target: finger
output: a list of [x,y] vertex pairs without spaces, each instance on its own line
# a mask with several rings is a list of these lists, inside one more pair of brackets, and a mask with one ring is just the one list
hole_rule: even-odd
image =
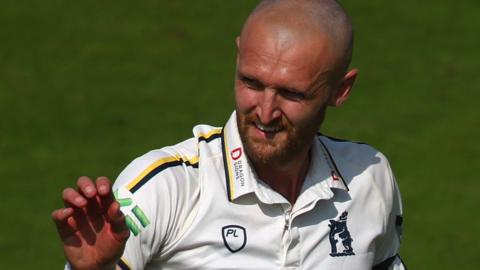
[[125,241],[129,236],[130,232],[128,228],[126,223],[125,216],[120,210],[120,204],[117,202],[113,202],[109,208],[107,212],[107,218],[110,222],[112,231],[116,234],[117,234],[120,239],[117,240],[121,241]]
[[65,207],[72,207],[81,208],[85,206],[87,202],[85,198],[75,190],[72,188],[67,188],[63,190],[62,195]]
[[67,218],[70,217],[73,213],[73,209],[71,208],[59,208],[61,209],[57,209],[52,212],[52,218],[57,225],[61,226],[66,225]]
[[112,190],[112,185],[110,181],[107,177],[99,177],[96,181],[98,193],[103,207],[106,209],[105,214],[106,219],[110,222],[111,229],[115,236],[118,241],[124,242],[129,238],[130,232],[126,224],[125,215],[120,211],[121,206],[116,200],[114,194]]
[[111,192],[112,194],[112,186],[110,181],[107,177],[103,176],[96,178],[96,187],[99,195],[105,197],[110,195]]
[[81,176],[77,181],[77,185],[79,192],[86,196],[88,198],[92,198],[96,196],[97,192],[96,187],[92,181],[91,180],[91,179],[85,176]]
[[62,240],[70,236],[75,233],[76,230],[68,221],[72,216],[74,212],[72,208],[62,208],[56,210],[52,212],[52,218],[56,226],[58,232]]
[[120,210],[120,206],[118,202],[113,202],[107,210],[106,215],[107,220],[111,223],[119,223],[124,215],[123,214]]
[[91,222],[94,217],[90,216],[87,210],[88,206],[86,208],[80,209],[78,208],[74,209],[73,215],[72,218],[69,218],[69,224],[76,224],[77,232],[80,238],[86,242],[91,246],[94,242],[96,237],[95,236],[94,228],[92,226],[92,222]]
[[114,194],[112,190],[112,185],[110,181],[107,177],[98,177],[96,181],[97,188],[102,207],[105,209],[105,212],[109,209],[112,203],[116,201],[115,198]]
[[87,204],[85,208],[84,209],[86,213],[87,218],[91,225],[94,231],[97,232],[101,231],[105,222],[105,218],[104,218],[103,214],[106,210],[100,205],[100,201],[97,196],[87,200]]

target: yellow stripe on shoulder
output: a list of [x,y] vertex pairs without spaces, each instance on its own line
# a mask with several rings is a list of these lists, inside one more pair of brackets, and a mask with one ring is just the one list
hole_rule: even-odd
[[119,262],[118,263],[118,267],[119,265],[120,269],[125,270],[129,270],[133,269],[128,262],[124,257],[121,257]]
[[197,165],[199,161],[199,157],[195,156],[190,159],[183,157],[179,155],[174,155],[176,156],[171,156],[162,158],[156,161],[150,165],[145,169],[126,186],[127,189],[130,190],[134,187],[140,182],[149,174],[154,170],[159,167],[166,164],[171,163],[181,162],[192,166]]
[[207,133],[201,133],[197,136],[199,136],[199,138],[203,138],[203,139],[207,140],[211,137],[215,135],[217,135],[221,134],[222,130],[221,128],[218,128],[214,129]]

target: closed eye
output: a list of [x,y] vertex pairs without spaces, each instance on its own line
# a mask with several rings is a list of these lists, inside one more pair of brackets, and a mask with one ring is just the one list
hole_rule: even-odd
[[[308,96],[304,93],[298,90],[289,88],[277,88],[276,90],[277,94],[284,98],[288,100],[295,101],[299,102],[308,99]],[[243,75],[239,75],[239,79],[242,83],[244,85],[248,88],[256,91],[260,91],[264,90],[266,86],[260,81],[252,77],[247,76]]]
[[304,93],[303,93],[293,89],[281,88],[279,89],[277,89],[279,95],[289,100],[296,101],[302,101],[308,98],[307,97]]
[[254,90],[262,90],[265,88],[263,84],[259,81],[256,79],[242,75],[241,76],[240,74],[239,79],[247,88]]

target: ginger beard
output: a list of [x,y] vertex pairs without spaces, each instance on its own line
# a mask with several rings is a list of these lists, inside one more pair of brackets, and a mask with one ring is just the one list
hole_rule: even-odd
[[[249,159],[253,164],[262,165],[284,165],[289,163],[295,158],[299,158],[301,153],[309,150],[313,139],[324,119],[324,109],[316,119],[309,119],[302,125],[294,126],[284,115],[278,120],[266,125],[261,123],[256,114],[252,112],[245,114],[237,111],[237,121],[239,133],[246,153]],[[253,132],[258,132],[258,124],[277,131],[269,133],[265,137],[255,136]]]

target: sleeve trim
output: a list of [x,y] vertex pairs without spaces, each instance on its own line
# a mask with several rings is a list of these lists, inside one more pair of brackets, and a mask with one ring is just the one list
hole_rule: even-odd
[[177,155],[173,156],[162,158],[153,163],[149,166],[137,176],[134,180],[129,183],[126,187],[131,193],[135,193],[139,189],[146,183],[156,175],[166,169],[172,167],[178,166],[184,164],[187,166],[191,166],[198,169],[199,159],[200,157],[196,156],[190,159]]
[[120,258],[120,260],[117,265],[119,266],[121,270],[130,270],[132,269],[128,264],[126,261],[126,258],[125,260],[122,256],[122,258]]
[[[397,257],[400,258],[397,253],[397,255],[391,257],[376,265],[371,269],[373,270],[388,270]],[[402,263],[403,265],[403,260]]]

